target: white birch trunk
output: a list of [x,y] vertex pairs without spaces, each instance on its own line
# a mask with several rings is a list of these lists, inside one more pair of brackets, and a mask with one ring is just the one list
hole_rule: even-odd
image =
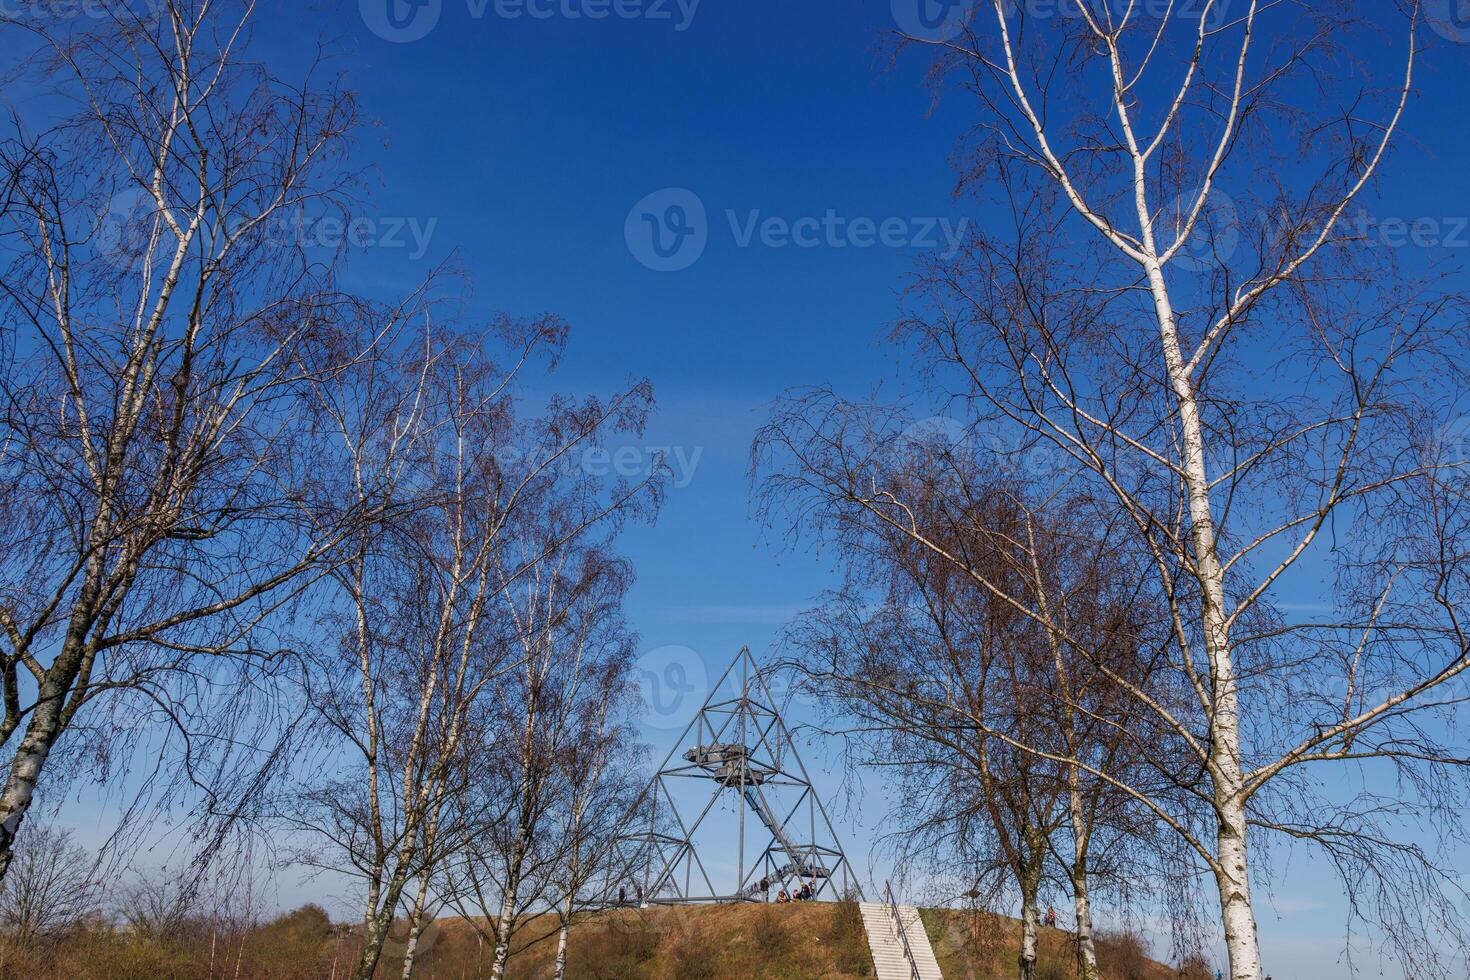
[[502,903],[501,912],[496,924],[496,946],[490,974],[492,980],[503,980],[508,956],[515,911],[515,892],[507,890]]
[[1181,353],[1176,321],[1162,267],[1155,256],[1141,174],[1137,189],[1147,254],[1144,266],[1154,300],[1168,376],[1179,411],[1185,489],[1190,515],[1192,556],[1201,593],[1200,617],[1213,687],[1211,775],[1218,821],[1216,857],[1216,874],[1232,980],[1263,980],[1259,945],[1249,886],[1249,864],[1241,755],[1240,718],[1232,649],[1228,633],[1224,573],[1219,561],[1206,466],[1203,427],[1193,387]]
[[1087,868],[1090,833],[1082,805],[1076,768],[1072,767],[1069,774],[1071,786],[1069,795],[1075,845],[1075,858],[1071,874],[1074,896],[1077,948],[1081,980],[1100,980],[1089,895]]
[[1040,914],[1037,899],[1037,887],[1029,882],[1023,886],[1023,893],[1021,949],[1018,962],[1020,980],[1035,980],[1038,956],[1038,939],[1040,924]]
[[569,928],[573,907],[573,896],[569,893],[564,904],[561,920],[554,971],[554,980],[564,980],[569,936]]
[[410,980],[418,944],[423,925],[423,916],[427,897],[428,883],[428,873],[420,876],[415,902],[411,913],[402,974],[402,980]]

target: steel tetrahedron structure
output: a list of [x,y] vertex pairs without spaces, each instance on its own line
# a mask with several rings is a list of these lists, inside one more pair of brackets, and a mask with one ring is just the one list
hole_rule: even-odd
[[622,840],[632,881],[631,895],[640,903],[760,901],[808,883],[816,896],[861,895],[861,889],[766,681],[748,648],[741,649],[675,744],[643,794]]

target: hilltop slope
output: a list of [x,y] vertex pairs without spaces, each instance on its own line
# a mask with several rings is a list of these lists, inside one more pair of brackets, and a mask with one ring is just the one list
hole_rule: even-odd
[[[839,903],[803,903],[791,905],[716,905],[617,910],[588,917],[574,926],[569,945],[567,976],[572,980],[854,980],[872,977],[872,963],[856,906]],[[1020,925],[1006,918],[949,909],[925,909],[921,915],[948,980],[1008,980],[1015,975]],[[459,971],[487,961],[491,950],[477,941],[475,930],[463,919],[442,919],[430,928],[419,963],[426,977],[459,977]],[[531,922],[522,932],[507,975],[513,980],[544,980],[551,977],[556,949],[555,924],[549,917]],[[1127,940],[1104,940],[1101,951],[1106,976],[1120,980],[1175,980],[1179,973],[1146,957],[1142,948]],[[1039,974],[1049,980],[1071,980],[1077,975],[1067,935],[1057,930],[1043,930]],[[388,962],[383,976],[399,976]]]

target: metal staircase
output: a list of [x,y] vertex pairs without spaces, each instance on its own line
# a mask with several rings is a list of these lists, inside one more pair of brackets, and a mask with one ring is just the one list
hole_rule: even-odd
[[897,905],[889,886],[883,902],[861,902],[860,909],[874,963],[877,980],[943,980],[938,963],[917,909],[913,906]]

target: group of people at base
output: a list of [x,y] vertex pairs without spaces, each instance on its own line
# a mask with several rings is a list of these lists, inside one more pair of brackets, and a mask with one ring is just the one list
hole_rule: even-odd
[[[779,904],[783,904],[792,902],[813,900],[816,892],[816,883],[814,878],[811,882],[803,882],[800,887],[789,893],[784,887],[779,890],[775,901]],[[761,883],[762,891],[769,896],[770,878],[764,878]]]

